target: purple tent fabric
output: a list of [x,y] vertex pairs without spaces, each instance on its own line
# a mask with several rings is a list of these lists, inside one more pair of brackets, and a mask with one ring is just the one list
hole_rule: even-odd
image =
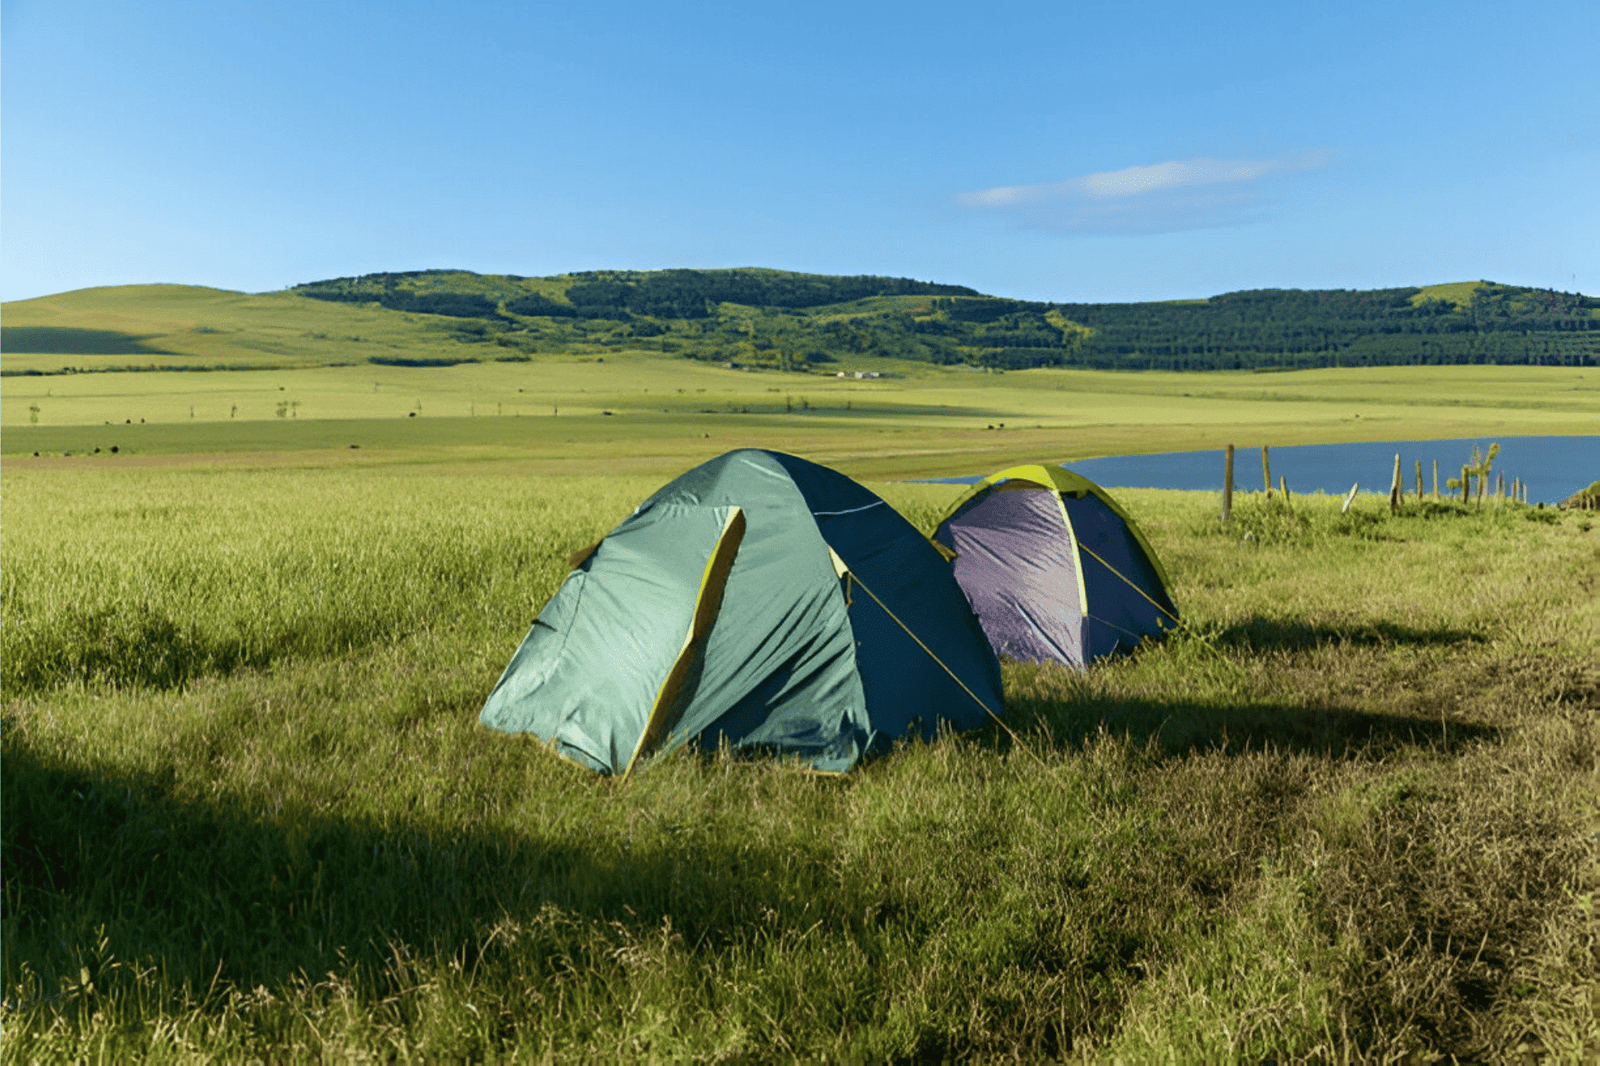
[[1135,648],[1146,638],[1160,639],[1179,616],[1155,564],[1127,519],[1088,482],[1084,492],[1071,492],[1043,486],[1028,478],[1005,479],[1001,479],[962,503],[939,527],[934,539],[957,553],[953,570],[996,654],[1026,661],[1053,661],[1079,666]]
[[955,573],[996,653],[1021,660],[1085,663],[1084,618],[1081,612],[1077,564],[1056,493],[1047,489],[1015,487],[993,492],[944,523],[936,538],[956,553]]

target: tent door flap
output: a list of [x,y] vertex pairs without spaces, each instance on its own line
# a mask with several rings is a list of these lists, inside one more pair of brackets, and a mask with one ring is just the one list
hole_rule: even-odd
[[720,609],[726,584],[746,530],[746,522],[742,508],[732,507],[703,572],[690,625],[679,652],[668,671],[658,692],[645,727],[623,776],[630,776],[642,758],[665,740],[680,716],[683,688],[698,657],[702,654]]

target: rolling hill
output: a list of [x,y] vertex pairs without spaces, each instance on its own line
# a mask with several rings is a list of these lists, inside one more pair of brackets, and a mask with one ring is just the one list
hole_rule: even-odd
[[305,283],[279,292],[246,294],[193,286],[149,285],[88,289],[6,304],[0,347],[4,374],[49,374],[107,370],[257,369],[344,365],[444,366],[470,362],[527,361],[543,355],[602,355],[609,349],[656,351],[705,361],[798,370],[911,362],[1015,369],[1044,366],[1114,369],[1214,370],[1434,364],[1600,365],[1600,298],[1482,282],[1364,291],[1251,290],[1196,300],[1111,304],[1051,303],[1000,298],[960,286],[873,276],[842,277],[743,267],[727,270],[600,271],[537,278],[441,270],[370,274]]

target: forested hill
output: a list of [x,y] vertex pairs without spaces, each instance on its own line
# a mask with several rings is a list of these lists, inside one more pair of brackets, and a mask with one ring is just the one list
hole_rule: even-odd
[[759,269],[702,271],[681,269],[646,272],[589,272],[544,279],[508,275],[497,277],[450,271],[423,271],[375,274],[298,285],[293,291],[320,299],[353,302],[376,301],[389,308],[447,314],[491,314],[502,301],[506,312],[521,316],[619,319],[640,315],[662,318],[702,319],[715,316],[719,304],[730,303],[762,308],[814,308],[880,296],[981,296],[968,287],[873,276],[828,276]]
[[319,300],[378,305],[399,312],[436,316],[459,339],[523,353],[609,347],[650,347],[695,358],[797,369],[865,356],[1007,368],[1054,365],[1122,369],[1242,369],[1461,363],[1600,365],[1600,298],[1484,282],[1364,291],[1251,290],[1191,301],[1102,304],[1033,302],[982,295],[966,287],[873,276],[840,277],[758,269],[593,272],[541,278],[435,271],[373,274],[303,284],[289,291]]

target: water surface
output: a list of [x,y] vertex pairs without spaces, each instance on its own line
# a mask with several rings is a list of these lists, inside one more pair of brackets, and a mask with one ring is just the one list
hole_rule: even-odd
[[[1432,492],[1432,463],[1438,461],[1441,494],[1448,478],[1459,476],[1461,466],[1470,463],[1474,444],[1486,452],[1491,441],[1502,445],[1490,471],[1492,477],[1504,472],[1509,493],[1512,478],[1521,478],[1528,486],[1528,502],[1557,503],[1600,478],[1600,435],[1541,436],[1371,442],[1271,447],[1269,455],[1274,488],[1282,474],[1291,492],[1347,493],[1354,484],[1364,492],[1389,492],[1395,454],[1400,452],[1406,492],[1415,492],[1415,462],[1422,461],[1425,491]],[[1114,456],[1066,462],[1063,466],[1107,488],[1128,487],[1221,491],[1224,474],[1223,450]],[[1236,449],[1234,479],[1236,491],[1261,491],[1262,477],[1259,446]],[[944,483],[974,483],[986,474],[936,480]]]

